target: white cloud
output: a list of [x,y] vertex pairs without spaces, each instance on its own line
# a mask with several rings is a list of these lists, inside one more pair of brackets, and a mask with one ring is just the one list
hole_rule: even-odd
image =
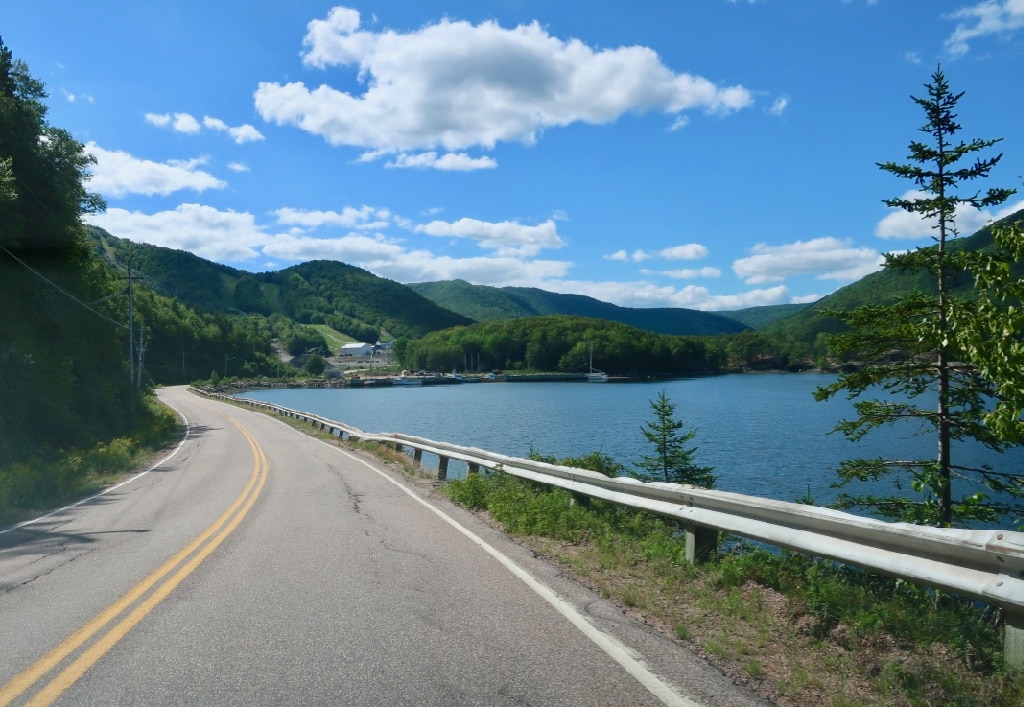
[[[936,236],[936,231],[933,227],[935,219],[925,220],[921,214],[908,212],[902,209],[894,208],[875,226],[875,235],[884,239],[919,239]],[[976,209],[967,204],[959,204],[954,213],[955,224],[960,235],[969,236],[990,222],[1008,216],[1024,207],[1024,201],[1017,201],[994,212]],[[899,197],[904,200],[914,200],[927,197],[927,193],[917,190],[910,190]]]
[[94,103],[94,98],[89,95],[80,95],[70,92],[65,89],[61,89],[61,91],[69,103],[74,103],[80,99],[88,103]]
[[175,113],[173,123],[173,129],[176,131],[191,134],[198,133],[201,128],[199,122],[192,115],[185,113]]
[[483,169],[493,169],[497,167],[497,163],[493,158],[486,156],[475,158],[465,153],[446,153],[440,156],[435,151],[414,154],[401,153],[392,160],[386,163],[385,167],[394,168],[400,168],[435,169],[443,171],[473,171]]
[[362,30],[358,11],[335,6],[325,19],[309,22],[303,58],[307,65],[322,68],[337,66],[354,67],[367,90],[357,96],[323,84],[312,90],[302,83],[261,82],[253,97],[258,112],[267,121],[296,127],[322,137],[332,145],[350,145],[388,153],[492,147],[499,142],[533,143],[544,129],[578,123],[609,124],[629,112],[663,111],[677,121],[684,111],[699,109],[714,113],[729,113],[752,105],[752,92],[741,86],[720,87],[705,78],[671,71],[651,48],[636,46],[596,50],[575,39],[565,41],[549,34],[536,22],[507,29],[490,20],[477,25],[444,19],[407,33]]
[[606,260],[619,261],[643,262],[651,259],[658,258],[669,261],[684,260],[694,260],[706,257],[709,253],[708,249],[700,244],[685,244],[683,245],[669,247],[653,252],[638,249],[629,254],[624,250],[620,250],[614,253],[603,256]]
[[389,210],[366,206],[360,208],[346,207],[340,212],[333,211],[303,210],[288,208],[281,208],[271,212],[277,219],[277,224],[294,225],[315,228],[321,226],[339,226],[347,228],[367,229],[374,230],[387,227],[393,218]]
[[265,139],[264,135],[251,125],[247,124],[235,127],[229,126],[222,120],[208,116],[204,116],[202,125],[208,129],[221,132],[225,132],[234,140],[236,144],[243,144],[247,142],[257,141]]
[[164,114],[146,113],[144,116],[145,121],[157,127],[168,127],[171,122],[171,116],[168,114]]
[[657,256],[665,260],[694,260],[706,257],[709,253],[708,248],[702,245],[693,243],[670,247],[657,251]]
[[116,208],[108,209],[105,213],[88,215],[87,220],[115,235],[144,243],[189,251],[204,258],[220,262],[252,260],[258,256],[257,248],[266,241],[267,236],[256,223],[252,215],[244,212],[222,211],[198,204],[181,204],[175,210],[148,214]]
[[721,270],[713,267],[704,267],[697,269],[686,269],[662,271],[645,271],[645,274],[660,274],[675,279],[717,278],[721,276]]
[[461,279],[471,280],[479,284],[507,285],[511,282],[536,282],[552,277],[562,277],[571,266],[567,262],[544,260],[526,260],[510,257],[455,258],[437,255],[427,250],[410,250],[379,235],[350,234],[337,238],[318,238],[286,234],[273,237],[264,248],[264,254],[285,260],[302,261],[317,259],[333,259],[359,266],[381,276],[401,282],[416,282]]
[[157,127],[169,128],[175,131],[190,134],[197,134],[204,128],[218,132],[225,132],[238,144],[266,139],[255,127],[247,124],[235,127],[231,127],[221,119],[209,116],[204,116],[201,122],[188,113],[160,114],[146,113],[144,119],[149,123]]
[[795,275],[814,275],[817,280],[833,280],[841,282],[851,282],[879,269],[883,260],[878,252],[869,248],[855,248],[851,246],[851,240],[824,237],[780,246],[758,245],[751,249],[753,255],[736,260],[733,264],[733,271],[748,284],[762,284],[782,281]]
[[958,22],[952,34],[945,41],[946,49],[956,57],[967,53],[973,40],[991,35],[1006,35],[1024,27],[1024,0],[986,0],[971,6],[962,8],[945,16]]
[[677,307],[707,311],[730,311],[747,307],[786,303],[791,301],[788,290],[784,285],[727,295],[712,295],[707,288],[691,285],[681,288],[659,285],[648,281],[632,282],[601,282],[558,280],[537,281],[533,282],[531,286],[563,293],[585,295],[621,306],[642,308],[663,307]]
[[776,99],[768,110],[769,113],[773,115],[783,115],[789,104],[789,97],[781,97]]
[[242,163],[236,162],[231,162],[226,165],[228,169],[234,172],[240,173],[249,171],[248,166]]
[[169,128],[177,132],[181,132],[189,134],[194,134],[200,132],[201,126],[198,120],[188,113],[160,114],[150,113],[146,113],[143,118],[149,123],[157,127],[165,128]]
[[85,145],[86,151],[96,157],[97,161],[93,168],[89,188],[105,196],[117,198],[130,194],[155,195],[165,195],[188,189],[199,192],[209,189],[221,189],[227,186],[225,182],[197,168],[205,162],[201,159],[184,162],[176,161],[161,163],[137,158],[126,152],[105,150],[92,142]]
[[498,256],[526,257],[535,255],[544,249],[565,247],[564,241],[558,236],[555,221],[550,219],[540,224],[533,226],[512,222],[492,223],[466,218],[454,222],[434,221],[424,225],[417,226],[415,230],[436,237],[452,237],[476,240],[481,247],[495,250]]

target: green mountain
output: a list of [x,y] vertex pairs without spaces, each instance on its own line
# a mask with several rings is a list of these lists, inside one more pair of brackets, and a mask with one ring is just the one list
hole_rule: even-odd
[[680,308],[625,308],[582,295],[558,294],[534,288],[512,287],[498,288],[471,284],[461,280],[409,284],[408,287],[442,307],[479,322],[553,315],[570,315],[622,323],[636,328],[661,334],[694,336],[737,333],[748,328],[746,324],[720,314]]
[[250,273],[214,263],[184,251],[131,242],[90,226],[89,232],[98,248],[110,262],[125,270],[130,265],[154,291],[206,312],[281,315],[303,324],[324,324],[361,340],[375,340],[380,336],[417,338],[437,329],[469,324],[471,320],[443,308],[405,286],[356,267],[335,261],[312,261],[274,272]]
[[[880,270],[844,287],[790,316],[773,322],[766,327],[767,333],[811,344],[822,334],[838,333],[845,327],[838,319],[821,316],[824,310],[846,310],[869,304],[886,304],[913,292],[936,294],[937,287],[933,276],[923,271],[911,274],[885,270]],[[947,241],[947,247],[951,250],[981,250],[993,246],[993,238],[990,226],[986,226],[970,236]],[[952,293],[970,298],[973,284],[969,276],[965,274],[952,282]],[[1024,209],[1002,219],[1001,223],[1012,223],[1024,221]],[[1019,267],[1024,274],[1024,263]]]
[[718,314],[737,321],[752,329],[759,330],[764,328],[775,322],[793,316],[808,307],[808,304],[780,304],[754,307],[733,311],[723,311]]

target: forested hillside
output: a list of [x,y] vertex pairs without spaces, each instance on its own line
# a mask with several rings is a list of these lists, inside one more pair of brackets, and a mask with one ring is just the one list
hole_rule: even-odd
[[[103,208],[102,200],[86,190],[86,172],[91,163],[82,146],[64,131],[47,124],[44,87],[30,75],[28,69],[0,41],[0,298],[4,303],[0,313],[0,471],[22,460],[124,434],[133,427],[139,400],[128,376],[127,333],[123,309],[113,298],[125,288],[94,254],[80,224],[81,214]],[[0,474],[0,500],[19,491],[14,479]]]
[[811,305],[805,304],[779,304],[746,308],[740,310],[719,312],[723,316],[735,320],[755,330],[760,330],[778,321],[791,317],[805,309]]
[[617,322],[563,315],[528,317],[488,322],[434,332],[416,341],[401,340],[396,343],[396,353],[406,366],[444,371],[454,368],[481,371],[496,369],[573,373],[582,373],[589,370],[592,354],[594,366],[612,375],[636,378],[702,374],[719,371],[724,359],[724,353],[711,345],[711,339],[664,335],[642,330]]
[[[846,328],[836,319],[823,316],[822,312],[829,309],[848,310],[867,304],[887,304],[912,292],[934,295],[937,291],[934,277],[923,271],[916,273],[904,273],[891,270],[883,270],[870,274],[858,281],[842,288],[791,316],[769,324],[764,331],[775,342],[788,341],[823,349],[821,336],[842,331]],[[948,241],[947,250],[954,252],[961,250],[981,250],[990,248],[994,245],[991,228],[987,226],[970,236]],[[965,273],[951,282],[953,293],[969,298],[973,296],[973,282]],[[1024,209],[1002,219],[1002,223],[1014,223],[1024,221]],[[1017,266],[1024,274],[1024,263]]]
[[479,322],[485,322],[524,317],[552,315],[572,315],[618,322],[656,333],[674,335],[702,336],[736,333],[748,328],[744,323],[720,314],[680,308],[633,308],[621,307],[586,296],[554,293],[535,288],[513,287],[498,288],[471,284],[461,280],[409,284],[410,288],[445,308]]
[[436,329],[467,324],[472,321],[446,310],[402,285],[359,268],[336,261],[312,261],[274,272],[251,273],[210,262],[188,252],[132,242],[96,228],[89,228],[90,233],[100,249],[112,264],[124,269],[132,267],[155,292],[170,297],[204,312],[226,314],[281,315],[301,324],[325,324],[358,340],[373,342],[382,337],[421,336]]

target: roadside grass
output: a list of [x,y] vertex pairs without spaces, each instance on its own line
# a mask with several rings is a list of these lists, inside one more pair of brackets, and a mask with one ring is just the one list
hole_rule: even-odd
[[47,456],[18,463],[0,471],[0,527],[5,527],[36,516],[41,513],[88,496],[143,466],[165,448],[180,439],[181,426],[175,413],[161,404],[155,397],[147,397],[140,418],[140,427],[131,437],[122,437],[102,442],[89,449],[60,450]]
[[981,705],[996,707],[1024,705],[1024,679],[1003,671],[1000,617],[993,608],[837,563],[774,550],[732,538],[723,539],[720,556],[713,562],[697,566],[685,562],[685,539],[680,527],[671,520],[526,481],[498,471],[449,481],[442,490],[452,501],[489,516],[506,532],[565,566],[570,572],[634,614],[703,654],[737,680],[782,705]]

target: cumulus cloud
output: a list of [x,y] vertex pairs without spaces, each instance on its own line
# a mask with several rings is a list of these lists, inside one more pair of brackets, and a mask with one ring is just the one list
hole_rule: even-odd
[[787,303],[791,301],[788,289],[784,286],[779,286],[726,295],[712,295],[707,288],[693,285],[678,288],[645,281],[613,282],[601,282],[562,280],[549,280],[532,285],[541,288],[564,293],[585,295],[607,302],[613,302],[621,306],[642,308],[661,307],[676,307],[709,311],[729,311],[748,307]]
[[551,219],[540,224],[532,226],[514,222],[492,223],[466,218],[454,222],[434,221],[416,227],[415,231],[438,237],[464,238],[477,241],[481,247],[495,250],[498,256],[508,256],[527,257],[535,255],[544,249],[563,248],[566,243],[558,236],[555,221]]
[[[88,221],[116,235],[155,245],[189,251],[215,262],[267,261],[286,262],[332,259],[348,263],[400,282],[412,282],[460,279],[498,286],[514,283],[541,284],[547,279],[564,277],[573,265],[567,261],[533,259],[499,252],[493,255],[463,258],[439,255],[428,250],[410,248],[402,241],[381,234],[360,232],[375,226],[408,225],[388,210],[365,206],[359,208],[347,207],[339,211],[307,211],[283,207],[271,212],[279,226],[292,226],[287,232],[274,233],[272,227],[261,225],[253,215],[192,203],[152,214],[116,208],[88,216]],[[547,226],[529,227],[521,234],[502,234],[504,224],[491,224],[497,238],[505,238],[509,242],[548,241],[536,234],[545,232]],[[315,236],[305,231],[319,227],[341,227],[355,229],[339,236]],[[529,228],[538,228],[531,237]]]
[[[923,218],[921,214],[908,212],[894,207],[875,227],[875,235],[884,239],[919,239],[936,236],[935,220]],[[960,235],[970,235],[994,220],[998,220],[1024,208],[1024,201],[1017,201],[994,212],[976,209],[967,204],[959,204],[954,213],[955,222]],[[929,197],[927,193],[917,190],[910,190],[899,197],[904,200],[915,200]]]
[[257,141],[265,139],[264,135],[257,130],[254,126],[247,124],[235,127],[231,127],[222,120],[208,116],[204,116],[202,125],[208,129],[221,132],[225,132],[234,140],[236,144],[243,144],[247,142]]
[[276,217],[279,224],[292,225],[314,228],[322,226],[339,226],[347,228],[366,229],[370,230],[388,227],[392,219],[391,211],[363,205],[361,208],[345,207],[340,211],[301,210],[290,208],[281,208],[270,212]]
[[656,252],[657,257],[670,261],[675,260],[694,260],[706,257],[709,252],[707,248],[700,244],[683,244],[685,245],[674,246],[662,249]]
[[169,128],[177,132],[181,132],[189,134],[194,134],[200,132],[201,126],[198,120],[188,113],[160,114],[150,113],[146,113],[144,119],[149,123],[157,127],[165,128]]
[[605,260],[641,262],[657,258],[669,261],[686,260],[694,260],[706,257],[710,253],[704,245],[694,243],[668,247],[657,251],[648,251],[638,248],[631,253],[621,250],[603,256]]
[[198,134],[204,128],[217,132],[225,132],[238,144],[266,139],[254,126],[247,124],[235,127],[230,126],[221,119],[208,116],[204,116],[201,122],[188,113],[161,114],[151,113],[146,113],[143,119],[154,126],[188,134]]
[[414,154],[402,153],[386,163],[386,167],[395,168],[437,169],[443,171],[473,171],[483,169],[493,169],[497,167],[497,163],[493,158],[486,156],[475,158],[465,153],[447,153],[440,155],[433,151]]
[[566,262],[547,260],[526,260],[510,257],[489,257],[457,258],[437,255],[427,250],[406,248],[401,244],[379,235],[349,234],[336,238],[319,238],[286,234],[273,237],[263,249],[265,254],[286,260],[299,261],[326,258],[340,260],[369,270],[380,276],[403,282],[416,282],[459,279],[470,279],[479,284],[505,285],[512,281],[541,281],[547,278],[564,276],[571,265]]
[[92,169],[92,177],[89,184],[90,189],[108,197],[119,198],[129,194],[154,195],[166,195],[182,190],[201,192],[207,189],[221,189],[227,186],[225,182],[197,168],[204,164],[205,160],[173,161],[162,163],[137,158],[126,152],[105,150],[92,141],[85,145],[86,151],[98,160]]
[[1024,27],[1024,0],[986,0],[971,6],[965,7],[947,15],[949,19],[957,20],[957,24],[952,34],[945,41],[946,50],[955,56],[961,56],[967,53],[973,40],[992,35],[1007,35]]
[[252,260],[259,255],[258,249],[268,238],[250,213],[223,211],[207,206],[192,203],[179,205],[176,209],[149,214],[111,207],[105,213],[88,215],[88,221],[114,234],[129,237],[133,240],[159,246],[190,251],[201,257],[219,262]]
[[817,280],[834,280],[840,282],[851,282],[879,269],[883,261],[882,256],[871,248],[853,248],[850,240],[825,237],[778,246],[758,245],[751,249],[753,255],[736,260],[733,264],[733,271],[747,284],[762,284],[782,281],[795,275],[814,275]]
[[721,276],[721,270],[713,267],[705,267],[697,269],[685,269],[662,271],[656,273],[675,279],[717,278]]
[[719,86],[702,77],[670,70],[652,49],[640,46],[594,49],[580,41],[555,38],[536,22],[507,29],[490,20],[479,24],[444,19],[409,32],[386,31],[376,32],[362,28],[360,13],[350,8],[334,7],[324,19],[310,21],[304,43],[303,62],[316,68],[353,67],[366,90],[358,96],[323,84],[313,89],[300,82],[261,82],[254,95],[256,109],[265,120],[281,125],[291,125],[320,136],[333,145],[348,145],[386,153],[493,148],[498,142],[534,143],[542,130],[580,122],[605,125],[630,112],[662,111],[677,121],[684,111],[697,109],[722,115],[753,105],[752,93],[743,86]]

